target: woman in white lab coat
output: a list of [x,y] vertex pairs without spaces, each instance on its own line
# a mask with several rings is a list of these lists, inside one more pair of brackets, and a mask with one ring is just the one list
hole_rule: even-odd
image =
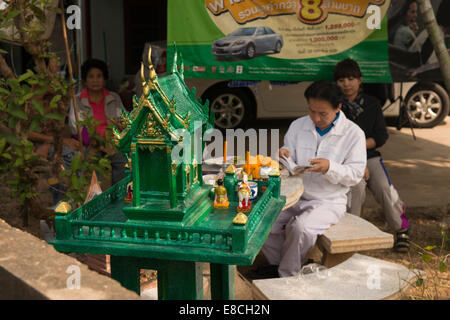
[[290,157],[299,165],[313,165],[303,174],[304,192],[299,202],[287,210],[281,212],[271,231],[262,251],[270,265],[277,266],[279,277],[296,276],[306,261],[306,256],[315,243],[318,235],[322,234],[332,225],[337,223],[345,214],[347,201],[346,194],[351,186],[356,185],[363,177],[366,164],[366,153],[364,132],[356,125],[345,117],[341,109],[342,94],[339,88],[334,84],[324,80],[313,83],[305,92],[305,97],[308,101],[309,115],[295,120],[290,126],[284,138],[284,145],[280,150],[280,156]]

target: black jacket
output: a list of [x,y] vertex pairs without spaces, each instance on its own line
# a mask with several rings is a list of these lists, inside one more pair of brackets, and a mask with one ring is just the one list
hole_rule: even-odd
[[366,139],[370,138],[374,139],[376,143],[376,147],[372,149],[367,150],[367,159],[382,155],[376,149],[384,145],[388,138],[388,134],[384,117],[382,113],[381,104],[378,99],[374,97],[364,93],[363,93],[357,98],[361,97],[363,100],[362,106],[364,110],[358,117],[354,122],[364,131]]

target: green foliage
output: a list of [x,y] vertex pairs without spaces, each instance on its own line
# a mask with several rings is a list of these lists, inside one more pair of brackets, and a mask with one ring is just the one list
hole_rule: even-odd
[[99,175],[108,179],[110,178],[111,170],[111,164],[107,154],[100,150],[106,150],[111,147],[110,139],[108,139],[108,135],[104,140],[96,131],[96,127],[101,123],[87,114],[83,115],[84,120],[78,122],[81,128],[85,127],[89,133],[90,139],[90,143],[88,147],[86,147],[85,153],[87,156],[83,161],[81,152],[76,153],[72,160],[70,169],[61,172],[60,177],[68,179],[70,183],[67,188],[65,199],[68,200],[73,200],[75,204],[83,204],[89,189],[92,174],[94,171]]
[[414,270],[413,272],[416,274],[416,279],[412,286],[416,289],[414,294],[407,296],[412,299],[440,299],[441,290],[439,289],[448,286],[443,281],[442,274],[448,271],[448,266],[447,266],[449,254],[448,253],[447,246],[449,239],[447,235],[448,229],[444,226],[441,230],[441,237],[442,241],[440,246],[432,245],[422,247],[412,242],[410,242],[420,255],[422,263],[421,269],[426,272],[426,276],[422,273],[418,271],[419,265],[411,264],[410,268]]
[[[42,124],[49,120],[49,116],[45,112],[43,103],[39,100],[39,96],[46,92],[49,85],[49,79],[42,74],[35,74],[33,71],[30,70],[16,78],[0,79],[0,124],[3,130],[0,131],[1,151],[0,156],[2,159],[0,167],[0,172],[2,176],[7,175],[8,180],[7,183],[13,192],[13,196],[19,199],[20,204],[24,204],[27,199],[32,199],[38,195],[34,190],[36,185],[37,177],[32,169],[39,165],[40,156],[33,154],[33,143],[28,140],[28,131],[39,131]],[[60,86],[68,86],[60,79],[56,78]],[[60,117],[59,121],[64,120],[64,117]]]
[[[0,76],[0,178],[8,184],[14,197],[19,200],[26,212],[27,208],[38,195],[36,188],[38,180],[46,177],[38,172],[49,172],[53,174],[60,174],[62,161],[61,155],[57,155],[51,159],[42,159],[33,152],[34,144],[28,138],[30,131],[41,133],[44,124],[51,132],[46,134],[53,137],[55,150],[60,150],[62,146],[61,134],[68,104],[70,100],[71,84],[67,83],[61,76],[52,73],[45,62],[45,58],[55,58],[49,49],[51,45],[48,41],[40,39],[44,32],[48,12],[58,12],[59,8],[50,8],[51,0],[29,0],[12,2],[6,1],[7,5],[5,9],[0,10],[0,40],[14,41],[24,47],[32,57],[36,65],[35,70],[28,70],[19,76],[7,65],[3,56],[8,52],[0,50],[1,72],[10,71]],[[64,174],[69,176],[68,182],[69,196],[73,196],[75,200],[79,200],[81,191],[86,190],[90,181],[87,176],[94,170],[106,176],[111,165],[101,157],[89,157],[84,161],[79,161],[75,156],[75,163],[68,172]],[[10,35],[14,29],[14,40]]]

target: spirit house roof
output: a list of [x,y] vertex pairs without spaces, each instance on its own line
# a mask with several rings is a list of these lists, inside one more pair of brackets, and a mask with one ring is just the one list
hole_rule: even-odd
[[133,102],[134,109],[130,113],[122,112],[121,119],[122,132],[116,127],[113,128],[114,138],[116,145],[122,152],[127,153],[130,151],[130,147],[133,137],[141,139],[144,138],[163,140],[169,145],[176,143],[182,139],[182,129],[194,133],[194,123],[201,122],[202,126],[206,124],[202,131],[213,127],[214,119],[214,115],[209,113],[209,103],[202,104],[196,97],[195,88],[191,90],[185,84],[183,75],[184,69],[182,60],[179,67],[177,61],[177,54],[174,55],[173,67],[170,74],[159,79],[151,62],[151,48],[150,46],[148,57],[149,66],[148,67],[149,76],[147,81],[144,76],[144,64],[141,65],[141,75],[143,92],[140,98],[134,95]]

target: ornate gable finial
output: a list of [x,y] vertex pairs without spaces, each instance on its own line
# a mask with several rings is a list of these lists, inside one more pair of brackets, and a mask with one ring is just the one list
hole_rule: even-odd
[[151,54],[152,50],[150,45],[149,47],[148,54],[148,67],[147,67],[149,71],[149,78],[148,82],[145,78],[144,66],[144,62],[141,62],[141,78],[142,82],[143,92],[146,97],[149,95],[149,91],[152,90],[156,89],[157,85],[157,75],[151,60]]
[[152,50],[150,45],[149,47],[148,57],[148,61],[149,77],[151,82],[154,83],[157,81],[157,76],[156,72],[152,63],[151,56],[151,52]]

